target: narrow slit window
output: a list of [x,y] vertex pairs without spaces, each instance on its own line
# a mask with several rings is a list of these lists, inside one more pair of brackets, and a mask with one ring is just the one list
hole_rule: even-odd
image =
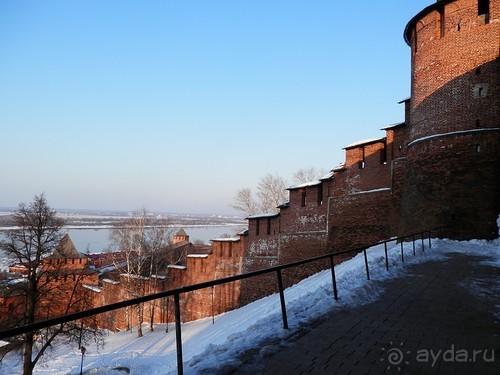
[[271,220],[269,217],[267,220],[267,235],[270,235],[271,233]]
[[479,144],[475,144],[475,151],[476,153],[480,153],[481,151],[481,145]]
[[365,167],[365,150],[363,146],[362,151],[362,158],[360,162],[359,163],[359,167],[360,169],[364,169]]
[[481,23],[485,24],[489,23],[489,11],[490,13],[489,4],[489,0],[479,0],[478,3],[478,15],[480,19]]
[[385,144],[384,143],[384,147],[380,150],[380,164],[386,164],[387,162],[387,148]]
[[323,201],[323,185],[321,184],[318,185],[318,190],[317,203],[319,206],[322,205]]
[[256,236],[259,236],[260,232],[259,234],[260,230],[259,219],[257,219],[256,222]]
[[478,3],[478,15],[489,14],[489,0],[479,0]]
[[442,38],[445,36],[445,11],[444,7],[439,10],[439,16],[438,14],[439,20],[439,37]]
[[302,190],[301,195],[301,206],[304,207],[306,206],[306,191],[304,190]]

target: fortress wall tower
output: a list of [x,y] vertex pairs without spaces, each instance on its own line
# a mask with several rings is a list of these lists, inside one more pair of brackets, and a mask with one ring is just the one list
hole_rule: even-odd
[[407,152],[407,166],[403,184],[401,234],[443,224],[447,226],[445,235],[455,239],[492,238],[498,236],[497,218],[500,212],[500,121],[499,117],[500,77],[500,0],[441,0],[424,9],[409,22],[404,33],[405,40],[411,47],[411,92]]

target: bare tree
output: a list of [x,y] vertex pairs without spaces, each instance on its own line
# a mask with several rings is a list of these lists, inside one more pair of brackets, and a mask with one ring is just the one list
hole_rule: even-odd
[[245,214],[249,216],[257,213],[257,209],[258,205],[253,196],[249,188],[244,188],[239,190],[238,190],[234,199],[234,203],[230,206],[236,210]]
[[307,169],[302,169],[302,168],[295,172],[293,177],[296,184],[300,184],[310,182],[317,180],[326,174],[327,173],[323,170],[317,170],[313,167],[311,167]]
[[[76,282],[59,284],[50,281],[60,276],[62,271],[60,266],[47,265],[46,259],[51,255],[60,243],[62,237],[61,230],[65,222],[57,217],[57,213],[48,206],[45,195],[35,196],[30,205],[22,204],[12,216],[15,229],[9,231],[6,240],[0,242],[0,249],[15,259],[18,264],[25,269],[25,275],[24,282],[18,283],[12,292],[18,304],[14,309],[18,318],[16,322],[10,322],[16,325],[24,325],[56,315],[63,315],[87,307],[88,300],[84,294],[79,292],[81,278],[84,274],[83,269]],[[38,332],[30,332],[25,335],[23,341],[23,375],[32,374],[35,365],[57,336],[63,334],[80,337],[83,330],[74,323],[66,323],[47,329],[44,333]],[[34,343],[43,339],[38,351],[34,354]]]
[[[248,216],[259,213],[274,212],[278,212],[278,207],[289,199],[288,197],[287,184],[286,180],[277,174],[267,174],[259,180],[257,187],[256,198],[248,187],[238,190],[231,205],[232,208]],[[317,170],[313,167],[306,169],[300,169],[294,173],[293,179],[295,184],[301,184],[317,180],[326,174],[324,170]]]
[[267,174],[259,180],[257,187],[256,197],[253,196],[251,190],[248,188],[238,190],[233,203],[231,206],[236,210],[243,213],[248,216],[259,213],[270,212],[278,212],[278,206],[284,203],[288,200],[288,193],[286,189],[286,180],[277,174]]
[[259,181],[257,188],[257,195],[260,201],[259,207],[261,212],[278,212],[278,206],[284,203],[288,200],[288,192],[286,189],[286,180],[277,174],[268,174]]
[[[147,267],[149,262],[149,268],[148,275],[149,279],[148,288],[148,294],[156,292],[160,278],[159,272],[170,264],[173,264],[179,261],[178,254],[174,254],[172,250],[172,244],[173,228],[168,225],[168,220],[161,218],[149,219],[149,225],[146,231],[146,242],[147,256],[146,265]],[[154,323],[155,305],[157,301],[154,300],[149,303],[149,327],[150,331],[154,331]]]
[[[132,218],[121,224],[117,225],[112,229],[111,238],[114,247],[119,249],[119,255],[114,262],[115,266],[123,276],[122,279],[128,298],[136,298],[152,292],[157,286],[158,272],[166,263],[174,262],[165,255],[172,253],[164,251],[171,245],[172,231],[166,219],[154,218],[147,210],[143,209],[134,213]],[[142,323],[144,319],[144,306],[139,304],[135,306],[136,319],[138,324],[138,337],[142,337]],[[153,302],[149,309],[149,317],[150,329],[153,330],[154,310]],[[130,311],[127,307],[127,325],[131,319]]]

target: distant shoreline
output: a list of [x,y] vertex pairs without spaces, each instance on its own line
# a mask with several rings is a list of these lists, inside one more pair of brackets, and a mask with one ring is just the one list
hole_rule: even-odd
[[[201,228],[208,227],[243,226],[246,224],[243,222],[239,223],[225,223],[217,224],[219,223],[213,224],[170,224],[165,227],[171,228],[181,228],[179,227],[188,228]],[[117,227],[116,225],[69,225],[67,226],[63,226],[62,229],[75,230],[108,230]],[[13,230],[19,229],[19,227],[11,226],[7,226],[3,227],[0,227],[0,231],[4,231]]]
[[[109,230],[115,227],[119,227],[133,216],[127,212],[91,211],[82,211],[68,210],[63,212],[57,211],[59,217],[63,219],[66,224],[64,228],[68,230],[90,229],[101,230],[105,229]],[[241,217],[233,216],[202,214],[197,215],[191,214],[167,214],[150,212],[150,217],[165,220],[167,227],[177,228],[182,227],[188,228],[203,227],[232,226],[242,226],[247,225],[246,220]],[[0,207],[0,231],[8,231],[16,228],[9,216],[15,211],[6,211]]]

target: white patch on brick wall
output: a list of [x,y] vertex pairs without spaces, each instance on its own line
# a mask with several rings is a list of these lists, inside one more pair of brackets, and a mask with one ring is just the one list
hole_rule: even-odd
[[309,224],[316,224],[323,225],[324,221],[325,221],[326,215],[322,214],[318,214],[316,213],[312,215],[304,215],[299,217],[298,219],[299,223],[303,226],[305,226]]
[[279,245],[277,239],[270,239],[266,240],[262,239],[264,240],[259,240],[254,242],[250,244],[248,251],[249,255],[257,257],[262,256],[276,256],[278,252]]

